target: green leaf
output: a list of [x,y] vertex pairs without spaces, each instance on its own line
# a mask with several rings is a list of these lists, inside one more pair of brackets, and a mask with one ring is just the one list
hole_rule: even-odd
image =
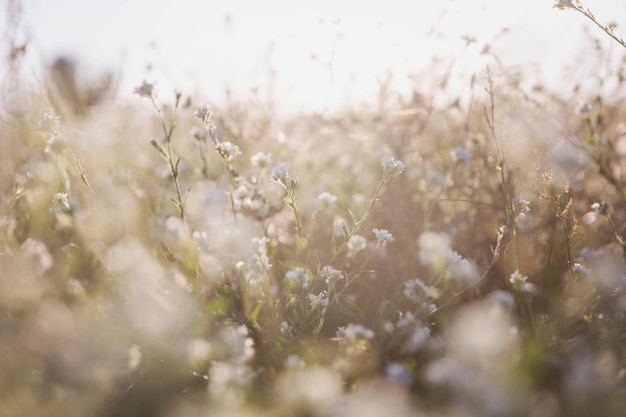
[[358,221],[356,216],[349,208],[348,210],[349,214],[352,219],[353,223],[353,227],[357,225],[358,223]]
[[264,302],[259,302],[254,309],[250,314],[248,318],[255,326],[255,327],[260,328],[260,327],[257,321],[257,318],[261,310],[264,305]]
[[296,245],[299,250],[303,250],[307,249],[309,244],[308,239],[304,237],[297,238]]

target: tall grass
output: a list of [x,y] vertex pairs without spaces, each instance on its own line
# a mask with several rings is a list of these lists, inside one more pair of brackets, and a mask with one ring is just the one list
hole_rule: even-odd
[[[604,81],[618,86],[612,95],[599,90],[591,95],[522,88],[522,80],[494,57],[483,73],[467,74],[466,92],[452,105],[436,105],[447,92],[445,83],[436,82],[450,67],[432,68],[432,83],[423,78],[410,99],[381,89],[381,105],[350,108],[325,116],[303,114],[285,121],[258,110],[253,102],[212,108],[182,92],[167,93],[146,82],[138,85],[134,102],[103,99],[76,112],[44,91],[27,89],[14,78],[18,96],[4,104],[1,122],[4,147],[0,187],[3,214],[0,223],[0,416],[40,415],[63,416],[311,415],[315,416],[408,415],[552,416],[621,415],[626,407],[625,183],[626,127],[622,72],[607,69]],[[579,4],[561,1],[558,5],[596,19]]]

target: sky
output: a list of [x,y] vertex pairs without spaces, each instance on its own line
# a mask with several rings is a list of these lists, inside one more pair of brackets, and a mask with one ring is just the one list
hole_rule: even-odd
[[[76,58],[83,74],[94,74],[105,70],[120,74],[122,94],[132,94],[132,86],[146,79],[164,90],[177,88],[220,100],[226,89],[241,97],[266,96],[270,85],[277,102],[285,108],[319,111],[357,101],[374,99],[380,81],[391,74],[393,88],[409,91],[416,75],[432,64],[433,55],[447,59],[462,55],[477,72],[485,62],[466,57],[479,57],[481,45],[488,42],[505,64],[521,68],[548,83],[562,83],[564,66],[571,64],[585,43],[585,28],[609,45],[611,41],[582,16],[570,10],[561,11],[553,8],[554,0],[387,0],[383,1],[323,0],[309,1],[279,0],[179,1],[141,0],[23,0],[25,27],[30,36],[29,63],[38,68],[62,54]],[[623,27],[626,35],[626,0],[587,2],[599,21],[618,23],[617,32]],[[478,41],[468,47],[463,38]]]

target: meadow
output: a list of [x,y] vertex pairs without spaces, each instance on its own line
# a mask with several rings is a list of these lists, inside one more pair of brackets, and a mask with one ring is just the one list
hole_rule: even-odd
[[[157,85],[138,79],[133,101],[117,100],[106,81],[81,86],[62,62],[43,86],[21,82],[18,55],[11,58],[0,119],[0,208],[0,416],[414,416],[620,416],[626,409],[626,116],[624,60],[624,41],[577,2],[561,1],[556,5],[599,26],[583,54],[594,64],[595,73],[572,73],[571,91],[557,91],[538,85],[485,51],[485,68],[468,74],[458,57],[427,69],[410,95],[389,90],[382,82],[378,100],[330,113],[280,117],[262,104],[234,99],[219,103],[181,91],[160,91]],[[612,37],[614,49],[603,50],[593,37]],[[460,78],[463,90],[456,98],[446,80]]]

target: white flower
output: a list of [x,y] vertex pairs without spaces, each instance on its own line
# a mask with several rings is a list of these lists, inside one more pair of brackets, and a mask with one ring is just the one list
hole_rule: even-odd
[[38,122],[37,131],[41,133],[45,138],[49,138],[55,136],[59,133],[60,126],[59,117],[51,115],[45,112],[42,117]]
[[306,364],[304,360],[302,359],[297,355],[290,355],[285,359],[283,365],[284,363],[285,368],[294,369],[301,369],[305,368]]
[[221,142],[216,145],[218,151],[225,161],[229,163],[233,161],[235,157],[241,154],[240,148],[236,145],[228,141],[224,141],[226,142]]
[[367,239],[361,235],[355,234],[350,239],[347,243],[348,256],[355,256],[359,252],[365,249],[367,245]]
[[343,326],[339,327],[336,333],[337,337],[346,339],[351,341],[355,341],[359,339],[363,339],[372,340],[375,334],[373,330],[367,328],[360,324],[352,325],[354,324],[350,324],[344,328]]
[[[556,4],[552,7],[562,10],[566,8],[571,8],[575,9],[576,7],[572,2],[572,0],[557,0]],[[578,2],[577,0],[575,1]]]
[[392,157],[390,157],[382,162],[383,172],[383,181],[388,182],[392,178],[401,174],[405,170],[406,166],[400,161]]
[[524,287],[526,284],[526,280],[529,278],[525,275],[520,274],[519,270],[515,270],[515,272],[513,272],[509,278],[509,281],[517,291],[521,291]]
[[471,155],[468,151],[463,148],[459,147],[455,147],[451,152],[451,155],[454,162],[462,161],[463,163],[468,164],[471,162]]
[[413,353],[420,349],[428,340],[430,337],[430,328],[423,326],[420,321],[416,321],[414,326],[411,332],[408,336],[402,345],[402,350],[406,353]]
[[448,235],[444,233],[424,232],[418,239],[418,243],[420,248],[419,255],[420,260],[424,265],[429,265],[434,272],[452,280],[469,285],[476,283],[480,277],[477,267],[471,262],[460,255],[450,247],[450,239]]
[[346,225],[347,223],[346,219],[345,219],[341,217],[335,217],[333,221],[333,225],[334,233],[335,237],[345,237],[347,233],[347,229]]
[[200,142],[204,142],[205,141],[207,136],[207,132],[205,128],[200,128],[196,126],[195,126],[191,129],[190,133],[192,137],[196,140]]
[[391,233],[386,230],[387,229],[382,229],[374,228],[372,230],[375,235],[377,239],[377,244],[381,246],[385,246],[390,242],[394,241],[395,240]]
[[285,277],[288,284],[293,287],[300,287],[304,289],[308,288],[309,282],[309,276],[305,270],[301,267],[297,267],[293,269],[286,272]]
[[411,301],[415,304],[419,303],[425,298],[422,296],[428,292],[428,288],[423,281],[418,278],[414,278],[416,279],[405,281],[404,284],[404,288],[403,293],[407,299]]
[[448,251],[448,270],[446,276],[451,279],[470,285],[475,283],[480,279],[480,275],[475,265],[454,251]]
[[338,199],[336,196],[331,194],[327,192],[322,192],[318,197],[318,198],[326,208],[330,207],[333,208],[335,207]]
[[250,158],[251,164],[254,166],[261,168],[265,168],[271,164],[272,162],[272,157],[271,153],[258,152]]
[[316,309],[321,307],[325,307],[329,305],[329,300],[326,291],[322,291],[317,295],[312,294],[308,294],[308,296],[312,309]]
[[291,336],[293,333],[293,327],[289,325],[286,321],[282,321],[280,326],[280,330],[282,334],[289,336]]
[[136,94],[140,95],[141,97],[152,98],[154,97],[155,91],[154,85],[144,80],[140,86],[135,87],[134,92]]
[[605,200],[601,202],[595,202],[591,205],[592,211],[586,213],[583,217],[583,222],[586,224],[590,224],[594,222],[598,216],[606,215],[609,205]]
[[67,193],[58,193],[53,196],[52,205],[50,209],[50,213],[69,212],[71,211],[71,208]]
[[281,163],[277,166],[272,169],[272,172],[270,177],[273,183],[281,183],[286,185],[287,175],[288,177],[286,163],[282,162],[284,163]]
[[326,283],[329,284],[338,280],[344,279],[344,276],[342,271],[336,269],[329,265],[326,266],[321,269],[320,273],[320,277],[324,278]]
[[210,129],[213,128],[213,123],[211,122],[211,118],[213,115],[213,113],[209,111],[208,106],[206,105],[199,105],[194,113],[194,116],[198,118],[210,128]]

